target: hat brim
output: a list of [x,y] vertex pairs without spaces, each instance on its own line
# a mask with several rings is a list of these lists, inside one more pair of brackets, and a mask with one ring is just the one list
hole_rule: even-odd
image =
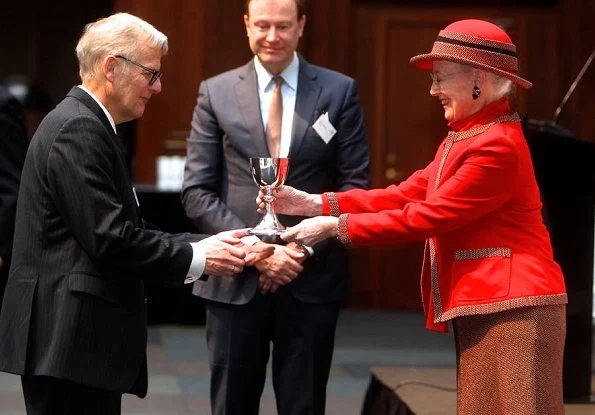
[[529,81],[515,74],[487,65],[476,62],[472,60],[445,54],[429,53],[431,54],[424,54],[415,56],[410,59],[410,63],[414,64],[418,68],[425,70],[432,70],[434,61],[441,60],[449,61],[466,65],[485,70],[506,78],[510,79],[512,82],[521,87],[527,89],[531,88],[534,85]]

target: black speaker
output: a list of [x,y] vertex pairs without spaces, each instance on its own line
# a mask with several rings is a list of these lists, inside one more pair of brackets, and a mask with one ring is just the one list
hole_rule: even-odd
[[565,402],[591,402],[592,346],[593,274],[595,196],[595,145],[579,140],[566,130],[556,124],[546,121],[524,120],[523,127],[531,152],[536,176],[542,197],[544,221],[550,233],[555,259],[563,270],[569,301],[567,308],[567,331],[564,356],[564,376],[563,381]]

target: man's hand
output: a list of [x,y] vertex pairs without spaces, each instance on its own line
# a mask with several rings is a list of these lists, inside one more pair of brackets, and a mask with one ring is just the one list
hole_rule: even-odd
[[246,235],[246,230],[231,231],[223,232],[202,240],[196,243],[206,252],[206,261],[204,274],[215,276],[230,276],[242,272],[245,265],[245,260],[246,254],[239,238]]
[[[285,185],[273,191],[274,201],[274,208],[276,213],[280,214],[306,216],[315,216],[322,213],[322,199],[320,195],[311,195],[303,191],[298,190],[290,186]],[[265,212],[264,191],[261,189],[256,199],[257,211],[263,215]]]
[[[279,287],[284,284],[276,282],[274,278],[267,277],[266,275],[261,273],[258,278],[258,287],[260,292],[264,295],[276,292]],[[298,245],[292,242],[288,244],[287,243],[286,247],[295,251],[296,252],[300,253],[304,256],[298,260],[301,264],[309,255],[304,254],[303,250],[297,246]]]
[[258,288],[262,295],[271,294],[272,294],[277,291],[277,289],[281,286],[275,282],[271,279],[266,277],[264,274],[260,274],[258,278]]
[[245,265],[248,266],[254,265],[259,262],[269,257],[274,254],[275,250],[275,245],[260,242],[252,245],[246,245],[242,244],[241,246],[244,250],[246,254],[245,261]]
[[317,216],[317,217],[305,219],[298,224],[286,230],[280,237],[285,241],[290,241],[309,246],[313,246],[325,239],[338,236],[338,218],[331,216]]
[[[284,285],[296,278],[303,269],[302,263],[306,260],[306,255],[302,252],[288,246],[275,245],[274,254],[267,258],[255,264],[255,267],[267,278],[280,285]],[[254,244],[259,245],[260,243]]]

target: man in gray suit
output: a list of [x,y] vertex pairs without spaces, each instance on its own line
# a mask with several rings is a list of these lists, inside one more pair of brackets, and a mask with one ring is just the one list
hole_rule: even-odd
[[231,277],[242,270],[244,265],[268,254],[243,247],[238,238],[246,234],[242,230],[209,237],[202,235],[175,235],[144,229],[134,191],[128,177],[121,146],[116,139],[116,124],[140,117],[152,95],[160,92],[161,58],[167,51],[167,37],[143,20],[128,14],[117,14],[87,25],[76,49],[83,84],[72,89],[61,103],[45,117],[32,139],[24,165],[17,207],[13,259],[0,320],[0,370],[20,374],[28,414],[109,415],[121,413],[121,394],[132,393],[142,397],[147,393],[146,316],[143,279],[154,278],[180,285],[208,274]]
[[[182,197],[187,214],[203,231],[214,232],[255,225],[261,220],[254,203],[258,190],[251,176],[249,157],[287,156],[290,161],[287,183],[303,190],[334,191],[368,187],[369,155],[358,91],[354,80],[341,74],[309,64],[295,52],[306,21],[302,0],[248,0],[246,4],[245,24],[254,59],[246,65],[201,82],[188,140],[187,161]],[[207,340],[210,356],[212,413],[216,415],[257,415],[264,384],[271,341],[273,345],[272,370],[277,407],[280,414],[324,414],[326,389],[332,356],[336,323],[340,307],[350,290],[346,253],[337,241],[326,241],[311,248],[277,245],[272,256],[247,269],[236,279],[213,279],[195,283],[193,293],[205,299],[207,315]],[[280,218],[286,226],[297,222],[297,218]]]

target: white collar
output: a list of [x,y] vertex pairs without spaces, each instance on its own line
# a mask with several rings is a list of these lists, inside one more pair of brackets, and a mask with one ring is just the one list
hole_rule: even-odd
[[[294,52],[293,60],[286,69],[282,71],[279,75],[283,77],[284,82],[295,91],[297,89],[299,69],[299,59],[296,52]],[[254,60],[255,68],[257,75],[259,91],[263,92],[270,83],[274,75],[267,71],[259,60],[255,55]]]
[[88,89],[82,85],[78,85],[79,89],[80,88],[88,94],[97,102],[100,107],[104,112],[113,129],[115,134],[117,134],[117,131],[115,125],[114,119],[106,108],[96,96]]

